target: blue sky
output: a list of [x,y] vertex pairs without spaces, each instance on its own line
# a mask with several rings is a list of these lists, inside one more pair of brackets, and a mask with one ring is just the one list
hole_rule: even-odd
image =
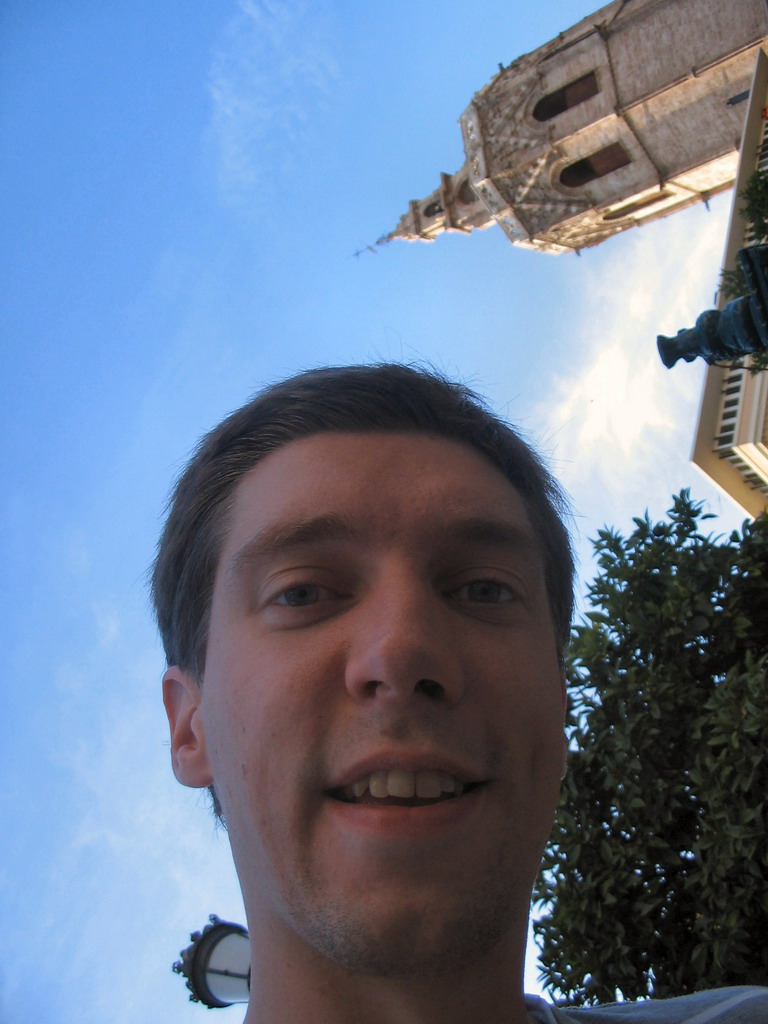
[[[744,519],[688,462],[703,370],[696,365],[664,370],[655,353],[655,335],[688,326],[713,300],[731,196],[727,195],[574,256],[550,257],[513,248],[496,228],[427,245],[398,242],[355,258],[355,252],[393,227],[411,199],[423,196],[464,161],[456,118],[496,69],[591,12],[586,0],[527,5],[492,0],[476,9],[455,0],[354,3],[349,0],[6,0],[0,19],[2,239],[2,552],[6,596],[1,626],[5,671],[2,759],[5,836],[0,855],[0,909],[5,947],[0,961],[0,1021],[18,1024],[145,1024],[149,1020],[202,1021],[168,966],[210,912],[242,921],[242,909],[225,837],[214,829],[203,798],[173,781],[158,689],[163,663],[148,607],[145,580],[169,487],[199,436],[262,384],[296,370],[321,364],[386,359],[427,361],[468,382],[539,442],[572,495],[584,579],[591,573],[588,538],[604,523],[626,528],[635,514],[663,514],[673,492],[687,486],[720,517],[713,529],[724,532]],[[221,1012],[223,1021],[242,1019],[236,1008]]]

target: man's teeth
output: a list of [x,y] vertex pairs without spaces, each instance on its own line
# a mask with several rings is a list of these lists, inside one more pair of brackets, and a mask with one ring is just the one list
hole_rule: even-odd
[[401,769],[394,769],[389,771],[378,770],[348,786],[344,787],[343,794],[346,799],[359,799],[368,793],[375,798],[395,797],[405,799],[413,798],[428,799],[439,799],[445,794],[460,796],[465,788],[463,783],[447,772],[435,770],[427,770],[412,772]]

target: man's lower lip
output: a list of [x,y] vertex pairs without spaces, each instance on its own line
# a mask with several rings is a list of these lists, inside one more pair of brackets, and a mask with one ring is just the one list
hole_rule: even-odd
[[461,823],[474,814],[482,801],[485,787],[479,787],[459,797],[419,806],[393,805],[366,803],[345,802],[329,798],[327,805],[340,824],[365,832],[384,834],[418,835],[446,829]]

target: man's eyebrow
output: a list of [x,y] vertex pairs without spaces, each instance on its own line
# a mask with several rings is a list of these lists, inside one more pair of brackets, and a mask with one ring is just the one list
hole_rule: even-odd
[[261,559],[304,545],[345,540],[354,540],[359,536],[359,532],[352,520],[339,514],[330,513],[278,524],[272,527],[266,527],[242,546],[233,557],[227,570],[227,575],[234,579]]
[[453,523],[446,523],[445,534],[447,539],[469,544],[480,544],[512,548],[516,550],[526,550],[537,551],[539,547],[538,539],[530,527],[513,523],[505,519],[481,516],[470,516]]

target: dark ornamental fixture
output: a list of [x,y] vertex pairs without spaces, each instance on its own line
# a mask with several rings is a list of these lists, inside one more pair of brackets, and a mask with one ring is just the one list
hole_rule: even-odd
[[248,934],[244,926],[220,920],[216,915],[210,915],[208,925],[190,935],[191,945],[180,952],[181,959],[172,965],[173,971],[185,977],[191,1001],[200,1002],[209,1008],[219,1008],[248,1001],[250,988],[250,951]]
[[657,345],[662,362],[669,369],[681,358],[688,362],[700,357],[710,364],[734,361],[750,354],[768,351],[768,245],[754,245],[740,249],[737,255],[749,288],[749,293],[728,303],[722,310],[707,310],[699,316],[693,329],[682,330],[674,337],[657,336]]

